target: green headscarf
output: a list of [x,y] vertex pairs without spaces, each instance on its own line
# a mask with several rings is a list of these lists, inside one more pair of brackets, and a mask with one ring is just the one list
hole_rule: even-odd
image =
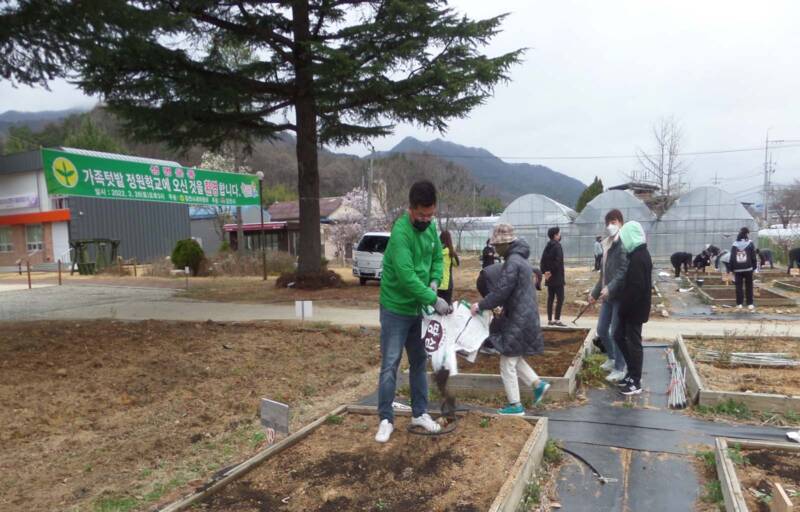
[[625,249],[629,253],[638,247],[646,243],[646,236],[641,224],[636,221],[629,221],[623,225],[620,231],[620,238]]

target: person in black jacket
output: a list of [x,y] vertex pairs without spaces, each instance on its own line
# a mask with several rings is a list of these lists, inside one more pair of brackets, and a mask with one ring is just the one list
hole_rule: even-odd
[[769,263],[770,269],[774,269],[773,256],[771,249],[756,249],[756,254],[759,260],[759,269],[765,268],[766,264]]
[[627,253],[628,265],[622,290],[620,294],[619,322],[613,336],[622,353],[627,366],[627,375],[619,382],[620,392],[625,395],[641,394],[641,381],[643,362],[642,335],[642,327],[649,319],[651,306],[652,270],[652,260],[647,247],[645,234],[641,225],[635,221],[628,221],[620,231],[620,237]]
[[[548,231],[549,241],[542,254],[540,262],[540,268],[544,275],[545,283],[548,289],[547,309],[548,325],[565,326],[560,320],[564,300],[565,284],[563,251],[560,243],[561,237],[559,227],[551,227]],[[555,299],[555,320],[553,320],[553,309]]]
[[671,255],[670,260],[675,272],[675,278],[680,277],[681,267],[682,265],[684,270],[688,275],[689,267],[692,264],[692,254],[685,252],[676,252]]
[[698,273],[702,271],[704,275],[706,272],[706,267],[710,265],[710,255],[704,250],[694,258],[693,262],[693,266]]
[[495,249],[491,244],[489,239],[487,239],[486,244],[482,252],[481,259],[482,265],[482,269],[494,264],[497,261]]
[[791,270],[796,266],[800,269],[800,247],[792,248],[788,253],[788,265],[787,274],[791,274]]
[[742,310],[745,299],[749,310],[753,311],[755,308],[753,302],[753,273],[757,266],[756,256],[754,244],[749,239],[749,229],[746,227],[742,227],[731,249],[729,267],[734,274],[735,280],[737,308]]

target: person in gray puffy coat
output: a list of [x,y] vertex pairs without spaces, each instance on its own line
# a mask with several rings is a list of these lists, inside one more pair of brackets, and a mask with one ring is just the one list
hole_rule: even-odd
[[483,299],[471,307],[473,314],[501,307],[503,312],[492,321],[488,340],[500,354],[500,369],[509,404],[497,413],[511,415],[524,415],[520,399],[518,379],[533,387],[535,402],[539,402],[550,384],[539,378],[523,357],[542,353],[544,348],[536,297],[533,282],[533,271],[529,261],[530,249],[526,241],[514,237],[513,226],[506,224],[497,224],[492,237],[492,243],[498,253],[504,258],[504,262],[495,264],[483,270],[480,278],[486,282],[484,286],[479,285],[486,293]]

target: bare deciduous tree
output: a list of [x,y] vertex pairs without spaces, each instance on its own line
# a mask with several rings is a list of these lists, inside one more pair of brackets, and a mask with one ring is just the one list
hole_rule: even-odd
[[777,216],[784,228],[788,228],[794,219],[800,219],[800,181],[796,180],[793,184],[772,190],[772,211]]
[[673,117],[663,118],[652,127],[653,141],[653,150],[647,153],[640,148],[636,150],[640,168],[638,172],[631,173],[628,177],[632,181],[640,181],[653,184],[659,187],[664,209],[668,208],[672,201],[680,195],[686,186],[684,178],[688,171],[688,166],[680,157],[683,133],[679,124]]

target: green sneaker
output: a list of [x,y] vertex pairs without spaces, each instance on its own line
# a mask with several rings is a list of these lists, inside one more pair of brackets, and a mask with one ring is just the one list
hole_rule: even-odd
[[510,404],[503,408],[498,410],[497,414],[501,415],[522,416],[526,413],[522,405],[518,403],[519,404]]
[[550,386],[548,382],[544,380],[540,380],[538,385],[534,387],[534,404],[539,404]]

